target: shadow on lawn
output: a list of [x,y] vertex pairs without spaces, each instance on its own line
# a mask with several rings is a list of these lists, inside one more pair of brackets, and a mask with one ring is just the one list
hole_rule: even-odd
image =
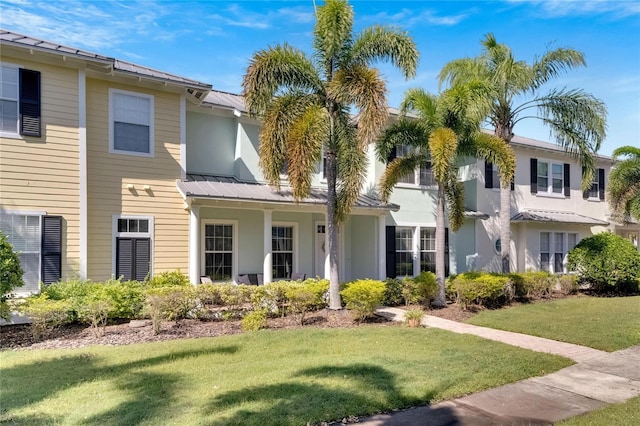
[[[344,417],[374,413],[395,408],[428,403],[433,398],[435,391],[424,395],[420,398],[411,398],[404,395],[397,389],[395,377],[387,370],[378,366],[363,364],[355,364],[344,366],[323,366],[300,371],[291,378],[304,377],[304,383],[296,382],[283,383],[253,387],[225,393],[216,398],[208,405],[205,415],[232,409],[237,406],[254,404],[256,408],[240,408],[231,415],[217,419],[210,424],[214,425],[238,424],[247,425],[276,425],[316,423],[323,421],[338,420]],[[344,382],[344,386],[329,384],[323,381],[328,380],[335,382],[336,377]]]
[[112,381],[121,394],[126,396],[125,400],[113,409],[85,419],[84,424],[134,425],[152,417],[162,418],[162,410],[170,409],[169,401],[175,384],[180,380],[180,373],[149,373],[137,369],[169,363],[186,358],[204,356],[212,354],[232,354],[238,352],[239,346],[225,346],[204,349],[175,352],[116,365],[101,365],[103,360],[98,355],[88,354],[64,356],[49,360],[20,365],[2,370],[0,381],[2,385],[2,409],[0,423],[9,422],[21,424],[33,424],[52,423],[63,420],[64,412],[56,419],[44,415],[40,418],[36,416],[12,417],[9,411],[36,404],[43,400],[54,397],[58,393],[80,385],[85,382]]

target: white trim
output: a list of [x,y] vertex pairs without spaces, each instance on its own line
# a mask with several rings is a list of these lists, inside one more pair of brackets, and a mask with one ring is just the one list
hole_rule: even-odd
[[78,69],[78,81],[79,125],[78,131],[79,153],[79,254],[79,275],[82,280],[87,279],[88,249],[88,192],[87,187],[88,183],[87,166],[87,147],[86,116],[87,112],[86,105],[86,74],[84,69]]
[[[547,188],[545,190],[541,190],[540,186],[536,185],[537,187],[537,191],[535,195],[542,197],[559,198],[564,199],[570,197],[565,195],[564,190],[566,183],[564,177],[564,164],[570,164],[560,160],[555,160],[543,158],[536,158],[536,184],[537,184],[538,174],[538,168],[541,163],[545,163],[548,165],[547,176],[548,183],[547,184]],[[553,167],[554,163],[556,165],[560,165],[562,169],[562,186],[560,192],[553,192]]]
[[[293,240],[292,255],[293,253],[293,268],[292,273],[299,273],[299,252],[298,229],[298,222],[283,222],[277,221],[272,223],[271,228],[276,227],[291,227],[293,232],[292,238]],[[272,247],[273,237],[271,233],[271,238],[269,242]],[[273,254],[273,251],[270,252]]]
[[[17,81],[17,88],[16,99],[17,107],[16,128],[16,132],[0,131],[0,137],[5,137],[7,138],[24,140],[24,137],[20,133],[20,73],[20,69],[24,68],[23,66],[11,63],[4,62],[0,62],[0,67],[4,67],[13,69],[17,70],[18,74]],[[0,80],[0,85],[2,82]],[[9,98],[6,99],[9,100]]]
[[[38,271],[37,269],[38,282],[42,282],[42,230],[43,218],[46,214],[46,212],[40,211],[16,210],[0,210],[0,216],[29,216],[33,217],[35,216],[39,217],[39,221],[38,228],[39,232],[38,239]],[[36,294],[40,291],[33,292],[27,291],[21,291],[17,290],[19,291],[14,291],[14,294],[19,297],[24,297],[28,296],[32,294]],[[27,253],[33,253],[32,251]]]
[[47,211],[25,210],[10,210],[2,208],[1,210],[0,208],[0,216],[3,215],[23,215],[38,216],[42,216],[47,215]]
[[[560,274],[565,272],[567,268],[567,255],[570,250],[568,244],[568,234],[576,234],[576,245],[582,240],[580,232],[564,230],[555,230],[539,229],[538,234],[537,248],[538,248],[536,259],[537,261],[537,269],[542,271],[541,260],[541,233],[549,233],[549,269],[545,272]],[[563,234],[563,271],[555,271],[555,234]]]
[[272,230],[273,226],[272,215],[273,211],[269,209],[265,209],[263,212],[263,283],[266,284],[273,281],[273,264],[272,241]]
[[206,236],[205,229],[206,225],[232,225],[232,231],[233,244],[232,251],[232,275],[231,279],[235,282],[238,275],[238,261],[239,257],[238,252],[238,220],[214,219],[201,219],[201,235],[200,240],[201,244],[200,255],[201,262],[199,275],[205,275],[205,251],[206,245],[205,240]]
[[[150,254],[149,275],[153,277],[154,263],[154,216],[121,214],[112,215],[112,266],[111,268],[112,274],[115,278],[116,270],[116,239],[119,237],[128,237],[133,238],[137,237],[142,238],[150,238]],[[148,232],[118,232],[118,219],[139,219],[148,220]]]
[[[421,263],[421,229],[436,229],[436,225],[428,223],[404,222],[398,222],[393,226],[396,228],[410,228],[413,230],[412,239],[412,251],[411,251],[413,263],[413,273],[411,276],[416,276],[420,273]],[[385,276],[386,274],[386,246],[385,248],[384,256],[385,262]],[[449,262],[448,266],[451,271],[451,262],[451,255],[449,255]],[[451,253],[451,241],[449,241],[449,253]],[[426,250],[425,252],[435,253],[435,251]],[[445,225],[445,229],[449,229],[449,227]],[[385,239],[386,237],[386,228],[385,230]],[[396,248],[396,252],[398,252],[397,247]],[[401,252],[407,252],[406,250]]]
[[[155,145],[155,124],[154,96],[148,94],[117,89],[109,88],[108,122],[109,151],[108,152],[112,154],[119,154],[144,157],[154,157]],[[114,110],[113,112],[114,106],[113,96],[116,94],[120,94],[130,96],[146,98],[150,101],[149,108],[149,152],[145,153],[132,151],[120,150],[114,148]]]
[[187,157],[186,134],[186,99],[185,95],[181,95],[180,100],[180,157],[181,179],[186,181],[187,165]]
[[192,284],[200,284],[201,266],[199,261],[200,257],[200,247],[199,243],[200,239],[199,235],[200,227],[200,207],[191,205],[189,213],[189,276]]
[[378,279],[384,281],[386,278],[386,215],[380,215],[377,217],[378,225],[377,237],[378,251]]

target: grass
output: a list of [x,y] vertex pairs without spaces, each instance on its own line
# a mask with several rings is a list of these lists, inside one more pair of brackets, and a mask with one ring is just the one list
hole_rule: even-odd
[[484,311],[469,320],[468,323],[493,328],[533,335],[590,347],[606,351],[614,351],[626,348],[640,343],[640,296],[628,297],[585,297],[568,298],[546,302],[540,302],[492,311]]
[[572,361],[559,357],[525,350],[467,335],[460,335],[434,329],[416,329],[398,326],[379,327],[365,326],[351,329],[312,329],[269,331],[207,339],[188,339],[113,347],[94,347],[64,350],[0,351],[1,422],[23,424],[99,424],[122,425],[198,424],[295,425],[340,419],[346,416],[371,414],[396,408],[435,402],[498,386],[533,376],[544,375],[570,365]]
[[598,426],[621,425],[636,425],[640,424],[640,395],[623,403],[610,405],[604,408],[581,415],[559,423],[557,425],[566,426]]

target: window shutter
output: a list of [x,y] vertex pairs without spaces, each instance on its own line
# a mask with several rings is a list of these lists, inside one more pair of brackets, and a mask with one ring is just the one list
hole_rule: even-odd
[[531,158],[530,161],[530,186],[531,194],[536,194],[537,192],[537,159],[535,158]]
[[41,137],[41,105],[40,72],[24,69],[20,69],[19,77],[20,107],[20,135]]
[[[589,189],[583,191],[583,199],[588,199],[589,197]],[[584,176],[585,171],[585,167],[582,167],[582,176]]]
[[492,163],[485,161],[485,188],[493,188],[493,175],[492,171],[493,167]]
[[566,197],[570,197],[570,166],[568,163],[564,163],[564,194]]
[[445,275],[449,277],[450,271],[450,265],[449,252],[450,254],[449,245],[449,229],[445,227]]
[[598,169],[599,185],[599,196],[600,200],[605,200],[605,173],[604,169],[600,168]]
[[46,285],[60,281],[61,277],[62,240],[62,216],[42,216],[41,259],[41,281]]
[[134,242],[134,250],[135,254],[134,269],[134,279],[138,281],[143,281],[147,276],[149,272],[150,258],[150,239],[146,238],[144,239],[136,239]]
[[396,231],[395,226],[386,226],[386,273],[387,277],[392,278],[396,278],[396,256],[395,237]]
[[133,239],[129,238],[117,238],[116,243],[116,278],[123,277],[123,280],[131,280],[133,276],[133,263],[134,252]]
[[393,148],[387,157],[387,165],[397,157],[397,147],[393,147]]

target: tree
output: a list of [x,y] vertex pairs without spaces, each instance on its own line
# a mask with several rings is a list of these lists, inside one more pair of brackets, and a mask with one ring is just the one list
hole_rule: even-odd
[[628,157],[616,163],[609,176],[608,195],[609,203],[614,217],[618,218],[623,222],[631,217],[640,221],[640,148],[631,146],[623,146],[614,150],[613,155],[613,159],[615,160],[622,156]]
[[0,232],[0,318],[8,319],[9,315],[9,308],[7,302],[8,297],[13,290],[24,285],[23,278],[23,271],[21,267],[18,254],[13,251],[13,248],[4,235]]
[[314,28],[314,52],[312,57],[286,43],[260,50],[253,55],[243,80],[243,93],[249,114],[262,118],[259,153],[261,170],[270,185],[279,189],[281,171],[285,165],[294,198],[298,201],[309,195],[312,175],[323,154],[326,159],[327,197],[327,218],[329,238],[330,282],[330,309],[341,309],[338,275],[338,226],[348,215],[361,190],[367,165],[365,152],[369,143],[377,138],[387,120],[386,86],[378,71],[370,65],[379,60],[388,60],[408,78],[415,75],[418,59],[417,47],[409,35],[396,29],[377,25],[365,29],[357,35],[353,34],[354,12],[346,0],[328,0],[316,11],[317,21]]
[[[510,48],[504,44],[498,43],[492,34],[487,34],[482,42],[483,50],[481,56],[454,60],[445,65],[439,75],[440,84],[447,83],[454,85],[476,80],[482,81],[493,89],[487,94],[490,107],[487,118],[494,129],[494,134],[508,144],[512,141],[514,125],[527,118],[540,119],[549,129],[559,146],[578,159],[583,167],[582,184],[583,191],[592,185],[595,168],[595,155],[606,134],[606,107],[602,101],[579,89],[557,89],[543,90],[546,84],[567,70],[586,65],[583,53],[566,47],[549,50],[530,64],[515,59]],[[500,227],[502,271],[506,273],[510,270],[509,254],[511,237],[510,226],[510,216],[511,196],[508,182],[503,181],[504,173],[501,178],[500,203]]]
[[436,307],[446,307],[445,292],[445,204],[448,210],[450,229],[455,232],[461,227],[464,219],[464,197],[463,184],[458,179],[458,160],[464,156],[480,157],[500,166],[500,174],[506,174],[504,181],[510,182],[515,168],[515,158],[511,148],[496,137],[480,131],[480,124],[485,114],[482,106],[484,86],[471,84],[459,85],[444,92],[439,97],[428,93],[421,89],[410,89],[406,94],[401,106],[402,116],[397,123],[387,128],[376,146],[376,153],[380,161],[385,161],[397,146],[404,145],[410,148],[408,155],[397,157],[390,162],[381,178],[380,189],[382,199],[387,201],[394,187],[400,179],[429,161],[437,188],[436,227],[436,280],[438,284],[438,293],[433,303]]

